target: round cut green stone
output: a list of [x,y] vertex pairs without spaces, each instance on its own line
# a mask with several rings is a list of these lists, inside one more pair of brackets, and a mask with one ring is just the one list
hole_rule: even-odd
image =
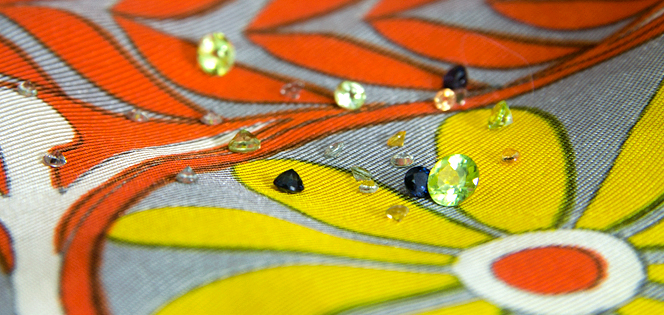
[[227,39],[223,33],[217,32],[204,36],[201,40],[198,47],[198,62],[201,69],[207,73],[220,76],[224,75],[230,70],[234,63],[235,59],[235,48]]
[[464,200],[474,192],[479,182],[479,171],[477,165],[470,157],[460,154],[453,154],[442,158],[437,162],[431,170],[428,179],[428,190],[430,195],[434,202],[444,206],[455,206]]
[[366,94],[363,86],[358,83],[350,81],[344,81],[339,84],[334,92],[334,97],[337,105],[345,109],[352,110],[356,110],[360,108],[364,103],[366,98]]

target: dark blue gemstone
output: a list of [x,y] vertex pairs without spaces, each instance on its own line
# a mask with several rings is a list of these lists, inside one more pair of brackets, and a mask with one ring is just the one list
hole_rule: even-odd
[[276,177],[273,183],[280,190],[284,192],[291,193],[295,193],[300,192],[304,190],[304,186],[302,181],[299,175],[292,169],[291,169],[282,173]]
[[406,173],[404,178],[405,186],[411,195],[411,196],[416,197],[424,198],[429,197],[429,194],[427,186],[428,178],[430,170],[426,168],[421,166],[417,166],[409,169]]
[[466,68],[461,65],[457,65],[448,71],[444,76],[444,88],[448,88],[454,90],[467,87],[467,75]]

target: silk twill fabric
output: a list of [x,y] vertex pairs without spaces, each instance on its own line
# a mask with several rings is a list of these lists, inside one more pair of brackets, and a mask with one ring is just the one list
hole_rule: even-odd
[[[664,45],[664,4],[654,0],[555,1],[513,0],[200,0],[178,1],[140,0],[0,0],[0,314],[592,314],[664,314],[664,91],[662,84]],[[455,153],[470,156],[479,168],[479,185],[472,195],[456,207],[442,207],[428,198],[412,198],[403,183],[407,169],[391,166],[390,157],[403,152],[413,155],[415,166],[432,167],[438,159]],[[204,35],[222,31],[236,48],[236,65],[224,76],[209,76],[197,66],[197,43]],[[432,102],[446,71],[459,64],[469,70],[466,104],[441,113]],[[363,85],[367,100],[359,111],[346,111],[335,104],[333,90],[345,79]],[[244,128],[261,140],[261,149],[247,153],[229,152],[228,142]],[[492,107],[503,99],[510,105],[514,124],[496,130],[486,128]],[[292,194],[281,192],[272,185],[278,175],[293,168],[301,178],[305,190]],[[373,194],[361,194],[350,170],[353,165],[368,169],[379,189]],[[59,150],[68,162],[60,167],[44,165],[43,155]],[[385,211],[396,204],[410,209],[400,223],[386,218]],[[192,184],[178,182],[175,176],[189,165],[199,178]],[[298,81],[304,85],[297,98],[279,93],[285,84]],[[16,87],[25,80],[37,84],[37,96],[19,95]],[[386,141],[398,131],[406,131],[404,147],[389,147]],[[324,156],[326,147],[343,141],[343,152],[334,160]],[[219,125],[205,125],[200,119],[210,111],[225,117]],[[132,121],[125,114],[133,110],[145,111],[149,121]],[[520,153],[510,164],[500,159],[506,148]]]

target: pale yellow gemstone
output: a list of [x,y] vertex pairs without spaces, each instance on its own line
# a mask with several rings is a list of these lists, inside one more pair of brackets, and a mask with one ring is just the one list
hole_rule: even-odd
[[209,74],[221,76],[225,75],[232,67],[235,61],[235,48],[223,33],[217,32],[204,36],[199,43],[197,54],[198,54],[198,62],[201,69],[205,72]]
[[240,153],[246,153],[255,151],[261,148],[261,141],[255,137],[252,133],[248,131],[243,129],[238,132],[235,136],[229,143],[229,150],[233,152]]
[[388,146],[393,147],[397,146],[400,147],[404,145],[405,138],[406,134],[406,131],[399,131],[392,136],[388,139],[387,144]]
[[448,88],[444,88],[446,89],[441,90],[435,95],[434,99],[434,103],[437,108],[442,111],[448,111],[453,108],[456,104],[457,100],[456,93],[452,90]]
[[396,205],[392,206],[386,210],[386,217],[395,221],[399,222],[405,218],[409,211],[408,207],[401,205]]
[[513,163],[517,161],[520,157],[520,153],[514,149],[508,148],[502,152],[502,161],[509,164],[509,163]]
[[359,191],[362,193],[369,194],[373,193],[377,191],[378,187],[373,180],[364,180],[359,182]]

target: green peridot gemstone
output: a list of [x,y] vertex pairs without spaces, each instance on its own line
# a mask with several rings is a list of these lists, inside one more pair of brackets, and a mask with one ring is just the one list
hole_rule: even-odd
[[227,39],[223,33],[218,32],[206,35],[201,40],[198,47],[198,62],[201,69],[207,73],[220,76],[224,75],[230,70],[234,63],[235,59],[235,48]]
[[364,103],[366,98],[366,94],[363,86],[358,83],[350,81],[344,81],[339,84],[334,92],[335,101],[337,105],[345,109],[350,110],[356,110],[360,108]]
[[474,192],[479,182],[479,171],[477,166],[473,160],[469,157],[461,154],[454,154],[442,158],[437,162],[431,170],[428,179],[428,190],[430,195],[434,202],[444,206],[455,206],[464,200]]
[[506,101],[502,100],[493,107],[491,116],[489,117],[488,124],[488,129],[496,129],[510,125],[513,121],[512,114]]

